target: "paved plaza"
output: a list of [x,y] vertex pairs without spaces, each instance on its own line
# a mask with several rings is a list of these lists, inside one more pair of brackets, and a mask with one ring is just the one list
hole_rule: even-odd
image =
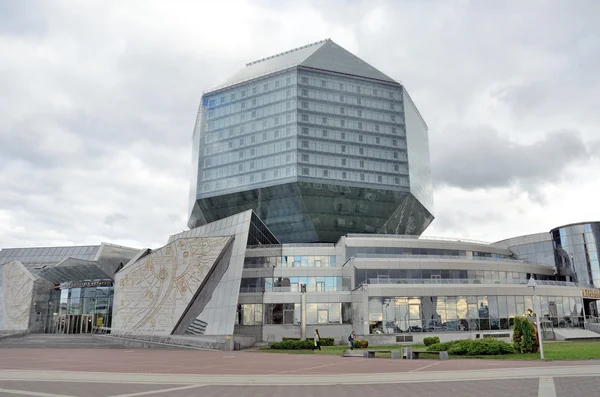
[[600,361],[558,362],[456,359],[444,361],[426,359],[414,360],[368,359],[311,354],[295,355],[248,352],[225,352],[186,350],[75,348],[4,348],[0,347],[0,396],[82,397],[139,396],[173,397],[188,396],[290,396],[322,395],[348,397],[369,395],[382,396],[397,394],[414,396],[465,395],[492,397],[509,395],[554,397],[581,393],[585,395],[600,395]]

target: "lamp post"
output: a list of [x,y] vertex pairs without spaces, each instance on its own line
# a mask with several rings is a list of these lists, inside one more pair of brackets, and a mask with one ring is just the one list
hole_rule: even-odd
[[540,351],[540,356],[541,360],[544,360],[543,340],[542,339],[541,325],[539,317],[540,306],[537,299],[536,290],[537,283],[533,276],[532,276],[528,282],[527,286],[533,288],[534,308],[536,317],[537,329],[539,343]]
[[306,338],[306,284],[302,283],[300,284],[301,300],[301,340],[305,340]]

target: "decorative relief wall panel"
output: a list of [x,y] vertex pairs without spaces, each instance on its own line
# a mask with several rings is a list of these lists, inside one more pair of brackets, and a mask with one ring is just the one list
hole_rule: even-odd
[[0,329],[7,330],[28,330],[30,315],[31,310],[33,290],[35,278],[25,267],[20,261],[13,261],[2,266],[0,273],[1,280],[0,281],[1,288],[0,293]]
[[128,265],[116,274],[112,329],[119,332],[169,335],[225,248],[233,237],[201,237],[178,239]]

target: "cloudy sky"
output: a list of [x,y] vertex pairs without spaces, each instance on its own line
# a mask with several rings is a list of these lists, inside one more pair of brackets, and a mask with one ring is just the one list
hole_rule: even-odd
[[0,247],[15,247],[110,242],[138,247],[163,245],[169,235],[186,229],[191,152],[191,134],[202,90],[213,88],[248,62],[328,37],[406,85],[429,126],[434,180],[436,219],[425,234],[493,241],[517,235],[545,231],[560,224],[600,219],[600,25],[600,2],[593,0],[552,1],[378,0],[133,1],[0,1]]

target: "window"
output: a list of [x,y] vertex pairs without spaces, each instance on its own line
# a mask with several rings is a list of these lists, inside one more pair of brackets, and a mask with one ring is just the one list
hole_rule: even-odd
[[244,171],[244,167],[243,164],[239,164],[238,167],[238,172],[242,172]]
[[253,148],[250,150],[250,155],[253,156],[255,156],[256,152],[256,150],[257,149]]
[[357,98],[357,104],[360,105],[362,104],[362,102],[361,98]]
[[327,85],[326,80],[321,80],[321,85],[322,87],[326,87]]
[[341,103],[345,102],[345,99],[343,95],[340,95],[340,102],[343,102]]
[[392,144],[393,146],[397,146],[397,140],[393,139],[395,140],[392,140]]
[[249,177],[249,179],[250,183],[254,183],[255,181],[255,177],[252,173]]
[[362,155],[364,154],[364,148],[360,147],[362,148],[359,148],[359,154]]
[[342,145],[341,149],[342,153],[345,153],[346,151],[346,146],[344,145]]
[[390,103],[389,105],[389,109],[391,110],[395,110],[395,106],[394,103]]
[[364,160],[360,160],[360,167],[363,168],[364,168]]
[[277,178],[279,177],[278,172],[278,171],[276,168],[273,172],[273,178]]
[[361,92],[361,87],[360,86],[356,86],[356,92],[360,94]]
[[245,152],[241,151],[239,153],[239,159],[243,159],[244,157],[244,153]]
[[394,169],[397,173],[399,170],[399,165],[397,164],[394,165]]
[[309,121],[308,116],[307,114],[303,114],[302,116],[302,120],[303,122],[307,122]]
[[288,89],[286,91],[286,97],[290,97],[291,95],[291,91],[292,90]]
[[277,125],[275,126],[279,125],[279,117],[275,117],[274,120],[274,125]]
[[302,127],[302,134],[304,135],[308,135],[309,133],[309,129],[306,127]]
[[347,164],[347,159],[343,158],[342,161],[342,166],[346,166]]
[[220,104],[223,104],[225,102],[225,98],[226,97],[222,96],[220,98]]
[[253,134],[253,136],[251,136],[251,144],[254,144],[256,142],[256,138]]
[[236,95],[235,94],[231,94],[230,100],[233,101],[236,99]]
[[290,85],[291,83],[291,77],[287,77],[286,80],[286,85]]
[[275,83],[275,88],[278,88],[280,86],[280,82],[278,79]]
[[291,102],[287,101],[289,102],[286,102],[286,108],[287,110],[291,109]]
[[361,181],[365,181],[365,174],[363,173],[360,174],[360,179]]
[[339,89],[342,90],[344,89],[344,85],[341,83],[339,83]]
[[392,99],[394,98],[394,95],[392,91],[389,91],[388,94],[389,98]]
[[342,177],[343,179],[347,179],[347,172],[345,171],[342,172]]
[[268,83],[267,83],[263,85],[263,91],[268,91],[269,87]]
[[303,169],[302,167],[302,175],[306,175],[305,176],[309,175],[309,168],[304,167]]
[[229,141],[228,144],[228,148],[231,149],[233,148],[233,141]]
[[251,116],[253,119],[256,118],[256,111],[252,111]]
[[257,88],[256,86],[252,88],[252,93],[253,95],[257,94]]
[[340,114],[345,115],[345,108],[341,107],[340,110]]
[[358,109],[360,110],[357,110],[357,115],[358,117],[362,117],[362,110]]
[[373,95],[376,96],[378,95],[377,89],[373,89]]
[[246,108],[246,102],[241,102],[241,108],[242,110]]
[[359,142],[363,142],[364,138],[363,135],[359,135]]
[[306,77],[302,77],[301,80],[302,84],[308,84],[308,78]]
[[308,102],[304,101],[302,103],[302,108],[304,109],[308,109],[309,107]]
[[323,175],[324,177],[328,177],[329,175],[329,174],[328,170],[323,170]]
[[241,94],[242,98],[246,97],[246,90],[242,90]]
[[262,134],[262,141],[265,142],[267,141],[267,134],[266,132]]
[[239,141],[240,148],[241,147],[245,146],[244,145],[244,140],[242,137]]
[[[274,134],[274,138],[277,139],[278,139],[280,135],[279,130],[275,130]],[[275,123],[278,124],[278,121]]]
[[375,142],[376,140],[376,144],[380,144],[380,138],[378,137],[376,137]]
[[261,175],[261,180],[264,181],[267,179],[267,175],[266,172],[263,172]]
[[400,183],[400,179],[401,178],[397,177],[395,179],[395,184],[399,185]]
[[[287,140],[289,141],[286,141],[286,149],[290,149],[291,147],[291,141]],[[289,159],[288,157],[288,161],[289,163]],[[290,154],[286,155],[289,156],[289,155]]]
[[323,117],[322,119],[322,123],[323,125],[327,125],[328,121],[327,117]]
[[308,148],[309,146],[309,142],[307,140],[303,140],[302,143],[302,147],[304,148]]
[[346,134],[347,133],[343,132],[341,134],[341,139],[344,140],[346,139]]
[[396,127],[392,127],[392,134],[397,134],[397,128]]
[[302,154],[302,161],[304,162],[308,162],[309,160],[309,155],[307,154]]
[[250,163],[250,169],[253,170],[255,169],[255,162],[253,161],[251,162]]
[[258,100],[254,99],[252,101],[252,106],[255,107],[257,103],[257,101]]
[[398,152],[394,152],[394,158],[397,159],[398,159],[399,155],[398,156]]
[[379,175],[378,175],[377,179],[378,177],[378,182],[381,183],[382,183],[382,177],[383,176]]
[[363,125],[362,122],[358,122],[358,129],[362,130],[363,129]]
[[346,123],[344,119],[343,118],[340,122],[340,125],[343,127],[345,127]]
[[395,115],[391,115],[390,118],[393,123],[394,121],[395,123],[396,119]]
[[376,124],[375,127],[375,131],[378,132],[379,132],[379,125]]
[[323,137],[327,137],[328,136],[328,132],[327,130],[323,130],[322,133]]

